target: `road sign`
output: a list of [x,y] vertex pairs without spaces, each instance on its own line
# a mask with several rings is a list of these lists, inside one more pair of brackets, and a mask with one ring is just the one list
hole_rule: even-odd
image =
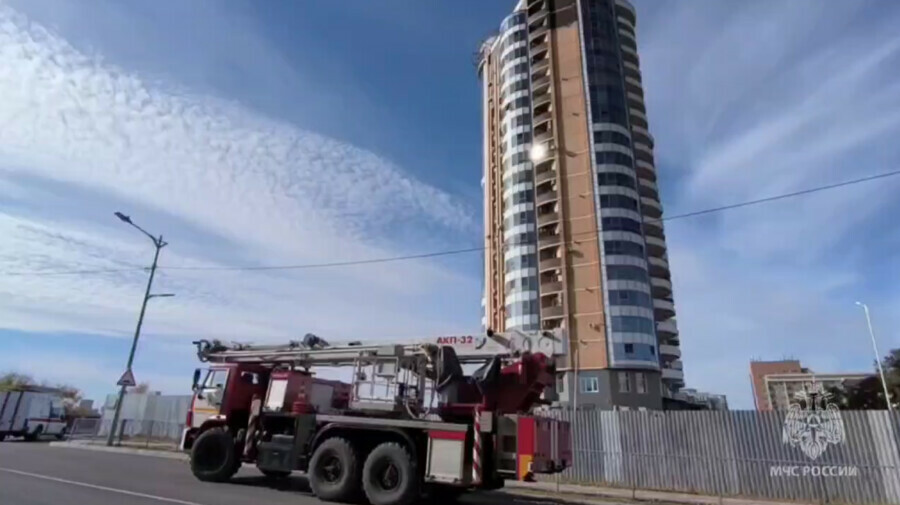
[[131,369],[127,369],[122,375],[120,379],[118,380],[117,385],[122,386],[132,387],[136,385],[135,379]]

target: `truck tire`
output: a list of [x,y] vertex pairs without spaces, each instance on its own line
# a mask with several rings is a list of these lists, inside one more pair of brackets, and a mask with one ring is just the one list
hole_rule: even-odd
[[372,505],[409,505],[419,498],[419,482],[416,465],[410,453],[401,444],[393,442],[385,442],[374,448],[368,456],[363,467],[363,488],[368,499]]
[[208,482],[224,482],[230,479],[240,467],[235,451],[235,445],[232,436],[224,428],[212,428],[202,433],[195,441],[192,448],[190,462],[192,472],[197,479]]
[[5,432],[4,434],[0,434],[0,442],[3,442],[5,440],[6,436]]
[[355,450],[348,440],[338,437],[327,439],[321,443],[315,451],[310,462],[308,475],[310,486],[317,497],[325,501],[352,501],[359,496],[360,480],[360,467]]
[[38,425],[36,429],[33,432],[24,434],[24,440],[31,442],[36,441],[40,437],[43,432],[43,425]]

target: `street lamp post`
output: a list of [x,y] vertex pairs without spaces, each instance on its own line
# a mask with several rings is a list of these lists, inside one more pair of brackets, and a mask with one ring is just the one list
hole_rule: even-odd
[[[163,240],[162,235],[155,237],[131,221],[130,217],[119,212],[115,212],[116,217],[140,231],[152,240],[155,247],[155,252],[153,262],[150,269],[149,277],[128,359],[126,369],[126,371],[130,371],[133,363],[137,345],[148,300],[155,297],[174,296],[173,294],[151,294],[150,292],[157,267],[160,250],[169,244]],[[121,412],[122,405],[126,391],[126,385],[121,385],[115,407],[114,414],[107,440],[107,446],[112,446],[114,441],[116,428]]]
[[887,409],[891,412],[892,406],[889,392],[881,360],[881,356],[878,350],[875,336],[872,325],[868,306],[864,303],[858,301],[855,303],[864,309],[868,330],[870,335],[876,360],[877,367],[879,372],[885,396],[885,400],[887,405]]

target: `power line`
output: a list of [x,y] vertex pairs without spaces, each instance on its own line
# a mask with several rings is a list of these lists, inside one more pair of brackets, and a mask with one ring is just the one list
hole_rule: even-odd
[[44,276],[67,275],[93,274],[144,271],[148,268],[140,267],[132,267],[134,268],[112,269],[75,270],[48,271],[16,272],[6,272],[2,275],[17,276]]
[[[484,246],[418,254],[371,259],[323,263],[263,266],[170,266],[160,266],[159,269],[168,270],[197,271],[249,271],[313,269],[394,262],[462,254],[486,250]],[[662,222],[699,216],[796,197],[899,175],[900,170],[897,170],[860,178],[747,201],[658,218],[643,219],[644,223]],[[135,267],[128,269],[112,269],[41,272],[10,272],[5,275],[69,275],[136,271],[147,269]],[[576,236],[598,236],[597,230],[572,234]],[[520,246],[538,244],[535,242],[525,242],[513,245]]]
[[896,170],[852,180],[797,191],[733,204],[676,215],[664,217],[655,221],[666,221],[691,217],[738,208],[770,202],[794,197],[847,186],[879,179],[886,178],[891,176],[900,175],[900,170]]
[[251,270],[288,270],[322,268],[382,263],[453,255],[479,251],[483,251],[485,247],[474,247],[464,249],[450,250],[412,255],[389,257],[373,259],[311,264],[264,266],[247,266],[239,267],[217,266],[198,266],[194,267],[186,266],[175,266],[171,267],[161,266],[158,268],[166,270],[200,270],[205,271],[214,270],[223,271],[239,270],[244,271]]

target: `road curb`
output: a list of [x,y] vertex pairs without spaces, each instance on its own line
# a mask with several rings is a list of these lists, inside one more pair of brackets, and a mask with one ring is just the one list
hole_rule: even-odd
[[724,497],[686,493],[622,488],[561,484],[546,482],[529,483],[516,481],[507,481],[504,491],[512,492],[521,491],[531,494],[549,495],[604,500],[614,499],[627,500],[639,503],[664,503],[696,505],[815,505],[804,502],[770,501],[762,499],[735,497]]
[[145,449],[125,447],[113,447],[83,443],[71,442],[52,442],[48,445],[52,447],[74,449],[78,449],[99,452],[126,454],[148,456],[176,460],[185,461],[189,460],[187,454],[177,452],[149,449]]

